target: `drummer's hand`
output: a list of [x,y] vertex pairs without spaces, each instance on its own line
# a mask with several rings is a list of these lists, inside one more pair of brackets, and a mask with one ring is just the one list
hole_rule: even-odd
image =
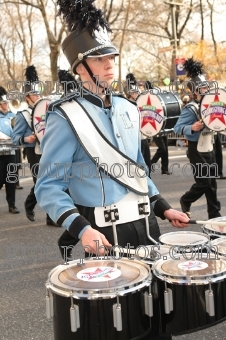
[[175,227],[181,228],[189,226],[188,225],[189,219],[187,215],[184,213],[173,209],[169,209],[164,212],[164,216],[169,220],[170,220],[171,224]]
[[[99,247],[101,247],[103,245],[107,247],[112,247],[112,246],[108,241],[103,234],[96,230],[91,227],[87,229],[86,229],[81,238],[81,240],[83,247],[88,246],[89,246],[92,252],[96,254],[97,252],[98,242],[96,241],[99,241]],[[100,256],[101,255],[105,255],[104,247],[103,247],[98,250]]]
[[25,137],[24,139],[26,143],[34,143],[36,140],[36,135],[32,134],[32,135]]
[[203,129],[203,122],[199,121],[196,122],[191,126],[191,130],[194,131],[201,131],[199,130]]

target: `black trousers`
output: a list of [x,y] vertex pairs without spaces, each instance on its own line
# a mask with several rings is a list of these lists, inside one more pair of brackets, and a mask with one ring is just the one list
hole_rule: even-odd
[[32,147],[27,147],[26,149],[26,153],[28,161],[30,165],[30,168],[34,184],[34,185],[31,189],[29,194],[26,199],[25,204],[26,210],[32,210],[34,209],[37,202],[34,192],[34,189],[37,178],[38,170],[38,164],[40,160],[41,156],[42,155],[37,155],[34,150],[36,148]]
[[[221,208],[220,203],[217,198],[217,188],[216,175],[214,166],[209,166],[216,163],[215,159],[215,155],[214,151],[210,152],[201,153],[197,151],[197,142],[188,141],[188,154],[190,162],[192,165],[195,182],[190,189],[182,197],[184,204],[189,206],[200,198],[205,193],[207,203],[207,207],[208,215],[209,219],[221,216],[219,212]],[[203,165],[207,163],[207,166]]]
[[168,170],[169,161],[168,156],[168,147],[167,136],[160,136],[158,137],[153,137],[153,140],[158,148],[151,160],[151,165],[157,163],[160,158],[161,158],[161,169],[162,173],[167,172]]
[[[15,204],[15,191],[16,187],[15,178],[14,176],[10,177],[9,175],[9,171],[8,167],[10,163],[11,163],[15,164],[16,162],[15,155],[0,155],[0,188],[5,184],[6,195],[6,199],[8,203],[9,207],[14,206]],[[14,165],[11,171],[14,172],[15,168]]]
[[214,146],[216,162],[218,166],[218,176],[223,175],[223,159],[222,146],[219,134],[217,133],[215,136],[215,142]]
[[149,177],[150,175],[151,167],[150,160],[151,162],[150,151],[148,141],[148,139],[142,139],[141,142],[141,151],[145,162],[148,167],[149,171]]

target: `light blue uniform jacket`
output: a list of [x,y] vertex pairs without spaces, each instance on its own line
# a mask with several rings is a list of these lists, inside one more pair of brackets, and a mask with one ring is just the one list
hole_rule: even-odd
[[[32,135],[33,131],[32,130],[28,124],[22,113],[23,112],[18,112],[16,116],[16,120],[13,132],[13,137],[12,135],[13,143],[16,145],[24,145],[24,147],[35,147],[35,142],[33,143],[26,143],[24,140],[25,137]],[[31,111],[31,107],[27,110]]]
[[[98,173],[96,166],[86,153],[69,125],[68,121],[64,118],[61,112],[57,108],[52,111],[48,111],[47,118],[46,131],[41,143],[42,155],[40,162],[39,175],[36,185],[35,192],[38,203],[49,215],[56,222],[62,214],[71,209],[77,204],[88,207],[98,207],[112,204],[123,198],[130,190],[115,181],[102,172]],[[95,105],[86,99],[80,98],[78,100],[86,109],[94,120],[96,124],[102,132],[114,146],[133,160],[140,164],[144,164],[144,160],[140,150],[139,115],[136,106],[124,98],[112,96],[112,106],[108,109]],[[158,190],[153,183],[150,178],[147,178],[148,184],[149,196],[151,197],[158,194]],[[73,213],[63,221],[63,227],[68,229],[72,222],[79,214]],[[64,191],[69,188],[70,196]]]
[[0,131],[7,135],[7,136],[12,137],[13,129],[12,131],[11,120],[17,115],[11,112],[8,112],[5,114],[1,112],[0,113]]
[[193,131],[192,131],[191,127],[194,123],[198,121],[196,114],[191,107],[187,107],[185,106],[182,110],[178,120],[175,126],[174,125],[174,130],[176,134],[184,135],[187,140],[192,141],[198,141],[200,135],[200,131],[197,132]]

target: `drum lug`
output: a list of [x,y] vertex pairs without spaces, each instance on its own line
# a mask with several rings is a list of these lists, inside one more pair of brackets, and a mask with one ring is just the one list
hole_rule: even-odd
[[80,321],[79,310],[79,306],[75,305],[73,302],[73,298],[71,295],[71,300],[70,315],[71,331],[72,332],[76,332],[79,327],[80,329]]
[[154,316],[153,315],[153,297],[150,291],[149,292],[148,294],[147,290],[144,294],[144,298],[145,314],[148,315],[150,317]]
[[117,303],[113,305],[113,315],[114,327],[115,327],[117,331],[122,331],[122,317],[121,304],[119,303],[119,299],[117,296]]
[[49,319],[54,316],[53,309],[53,296],[49,291],[49,289],[47,289],[46,292],[46,315],[47,319]]
[[205,291],[205,297],[206,307],[206,311],[209,315],[210,316],[215,316],[215,310],[214,299],[214,295],[211,285],[211,281],[209,284],[209,289]]
[[168,314],[170,314],[171,311],[173,311],[173,302],[172,291],[169,287],[168,289],[165,281],[164,301],[165,313]]

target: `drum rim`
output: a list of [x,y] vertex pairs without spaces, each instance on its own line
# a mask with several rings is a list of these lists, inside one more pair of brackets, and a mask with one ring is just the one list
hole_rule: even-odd
[[[164,235],[169,235],[167,236],[178,234],[182,235],[185,234],[196,234],[201,236],[205,236],[207,239],[208,240],[204,243],[201,243],[200,245],[202,245],[207,243],[211,240],[210,239],[209,235],[206,234],[201,232],[185,231],[179,231],[177,232],[171,232],[160,235],[159,240],[161,243],[162,241],[162,239]],[[163,243],[161,244],[172,246],[170,247],[175,246],[192,246],[191,244],[180,245],[174,244]],[[199,245],[198,243],[197,245],[193,245],[195,246],[199,246]]]
[[[208,285],[206,284],[222,281],[226,278],[226,269],[217,273],[205,275],[201,275],[197,276],[193,275],[192,277],[188,275],[186,276],[180,275],[176,275],[168,274],[164,272],[160,273],[160,269],[159,272],[157,267],[161,266],[161,264],[168,261],[169,260],[159,260],[153,265],[152,269],[153,275],[162,281],[164,281],[171,284],[182,285]],[[226,266],[226,258],[222,256],[218,256],[218,260],[224,261]],[[184,259],[180,261],[186,262],[190,260],[188,260]],[[202,257],[201,261],[204,260]]]
[[[210,133],[211,131],[216,132],[220,132],[225,131],[225,127],[224,130],[222,127],[222,130],[214,130],[209,128],[210,127],[206,125],[204,119],[203,121],[202,119],[203,123],[207,129],[209,129]],[[201,108],[203,101],[205,97],[208,98],[207,96],[211,95],[209,93],[203,96],[202,97],[200,103],[200,108]],[[226,93],[226,90],[222,87],[218,87],[218,90],[224,90],[222,91]],[[201,116],[202,115],[201,113],[201,109],[200,112]],[[214,95],[214,94],[215,93],[211,94]],[[215,89],[216,91],[216,88]]]
[[[57,286],[57,284],[52,282],[51,279],[52,276],[57,270],[65,268],[65,263],[64,265],[60,265],[54,268],[49,272],[47,281],[46,282],[46,288],[57,294],[65,297],[69,297],[71,296],[76,299],[96,300],[97,299],[108,299],[113,298],[117,296],[123,296],[140,291],[144,287],[150,286],[152,279],[152,274],[150,268],[147,264],[142,261],[126,259],[127,258],[123,258],[119,260],[113,260],[119,262],[121,261],[130,263],[130,264],[134,263],[138,263],[142,266],[147,270],[147,276],[140,281],[133,284],[129,282],[127,286],[123,285],[114,288],[88,289],[75,289],[74,287],[70,287],[66,288]],[[81,260],[74,260],[69,263],[70,266],[77,265]],[[88,260],[84,259],[84,263],[89,262],[91,263],[93,260],[92,258]],[[96,260],[98,265],[99,262],[100,264],[100,260]]]

